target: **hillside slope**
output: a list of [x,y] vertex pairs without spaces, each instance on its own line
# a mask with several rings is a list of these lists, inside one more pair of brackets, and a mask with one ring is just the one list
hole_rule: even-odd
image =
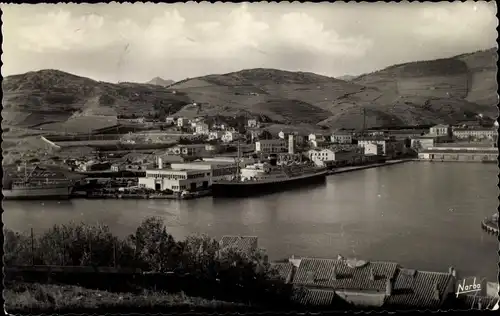
[[[497,116],[496,49],[489,50],[437,60],[413,62],[392,66],[382,70],[352,78],[348,81],[308,73],[283,71],[272,69],[249,69],[221,75],[213,75],[183,80],[170,87],[183,92],[203,106],[180,110],[179,115],[225,114],[230,115],[259,113],[274,119],[279,123],[291,124],[300,121],[335,128],[361,128],[363,124],[363,109],[366,109],[366,126],[371,127],[447,123],[453,123],[464,118],[466,113],[480,113],[493,117]],[[325,114],[329,116],[317,123]],[[305,119],[306,112],[311,119]],[[308,110],[304,112],[306,103]]]
[[166,87],[150,84],[125,83],[115,84],[100,82],[54,70],[44,70],[4,78],[2,86],[4,93],[2,114],[3,118],[2,126],[60,128],[73,128],[77,125],[96,128],[114,124],[112,118],[118,115],[141,115],[160,111],[189,117],[198,115],[249,116],[265,116],[277,124],[292,124],[305,123],[316,127],[339,128],[361,128],[363,124],[363,108],[367,116],[366,127],[447,123],[452,123],[474,113],[480,113],[493,117],[497,116],[496,48],[484,51],[437,60],[413,62],[393,66],[354,78],[347,81],[305,72],[294,72],[261,68],[244,70],[232,73],[185,79]]
[[88,126],[85,128],[98,128],[105,127],[99,121],[109,122],[110,125],[116,124],[116,115],[130,114],[143,115],[161,107],[171,112],[175,112],[190,102],[189,98],[181,93],[172,94],[169,90],[159,86],[131,83],[125,83],[115,84],[96,81],[56,70],[43,70],[35,72],[29,72],[24,74],[5,77],[2,83],[3,94],[2,127],[11,126],[30,128],[40,128],[48,124],[64,124],[65,128],[70,128],[75,124],[65,124],[66,122],[78,118],[91,116],[109,118],[102,120],[91,120],[99,126]]

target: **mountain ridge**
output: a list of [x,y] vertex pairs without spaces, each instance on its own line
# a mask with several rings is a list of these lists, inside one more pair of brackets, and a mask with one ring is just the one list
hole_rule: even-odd
[[[389,127],[395,125],[411,125],[445,123],[452,123],[465,117],[465,113],[480,113],[491,116],[497,115],[496,48],[436,60],[411,62],[390,66],[380,70],[352,78],[348,81],[307,72],[296,72],[265,68],[244,69],[240,71],[189,78],[165,86],[152,83],[157,77],[146,83],[107,83],[55,70],[43,70],[5,77],[2,86],[4,93],[3,125],[29,127],[49,121],[69,126],[74,117],[126,115],[156,112],[188,116],[205,115],[248,116],[263,115],[273,119],[278,124],[297,124],[301,122],[327,128],[360,128],[363,123],[363,108],[367,114],[367,127]],[[189,105],[196,102],[197,106]]]
[[167,80],[160,77],[154,77],[154,78],[147,82],[145,83],[147,84],[156,85],[160,86],[167,87],[175,83],[175,81],[171,80]]

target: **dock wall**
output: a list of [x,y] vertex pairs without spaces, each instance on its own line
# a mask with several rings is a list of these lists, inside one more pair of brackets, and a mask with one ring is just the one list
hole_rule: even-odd
[[56,149],[58,149],[58,150],[62,148],[53,142],[49,140],[43,136],[40,136],[42,140],[48,144]]

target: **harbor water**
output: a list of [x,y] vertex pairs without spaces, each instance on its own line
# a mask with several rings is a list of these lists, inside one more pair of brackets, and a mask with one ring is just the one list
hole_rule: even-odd
[[122,237],[129,235],[148,216],[161,216],[175,238],[183,238],[192,233],[205,233],[217,238],[227,234],[259,236],[259,245],[267,250],[272,259],[282,259],[292,255],[334,258],[339,254],[366,260],[393,261],[410,268],[445,272],[451,264],[464,276],[475,276],[493,281],[497,279],[498,240],[481,229],[481,221],[498,210],[498,168],[496,164],[408,162],[401,164],[328,176],[326,185],[311,187],[264,196],[239,199],[214,199],[210,197],[186,201],[164,200],[93,200],[77,199],[66,201],[3,201],[3,224],[10,229],[29,232],[32,227],[37,234],[55,224],[64,224],[71,221],[93,223],[100,222],[109,226],[112,232]]

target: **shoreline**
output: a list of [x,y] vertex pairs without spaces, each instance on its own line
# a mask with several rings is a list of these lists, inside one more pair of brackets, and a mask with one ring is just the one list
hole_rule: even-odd
[[414,159],[400,159],[396,160],[391,160],[381,163],[374,163],[374,164],[358,166],[342,167],[332,171],[329,171],[328,176],[337,174],[350,172],[374,168],[387,166],[394,165],[407,162],[414,161]]

